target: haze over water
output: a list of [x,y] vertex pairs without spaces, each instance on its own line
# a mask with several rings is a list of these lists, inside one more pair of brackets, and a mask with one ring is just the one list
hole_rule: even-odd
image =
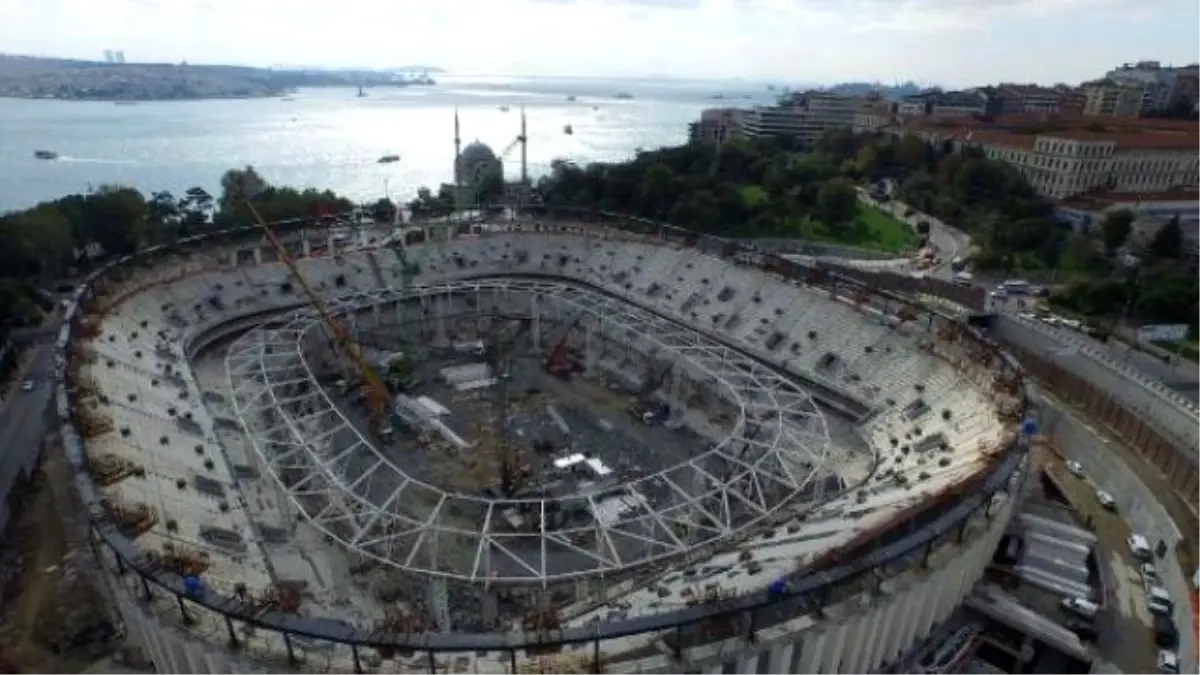
[[[546,172],[555,157],[577,161],[620,160],[637,151],[684,141],[688,124],[702,108],[735,102],[712,101],[712,95],[749,96],[757,103],[770,100],[764,85],[754,83],[465,76],[443,76],[438,86],[367,90],[365,99],[352,90],[302,90],[287,100],[271,99],[150,102],[128,105],[100,102],[0,99],[0,212],[105,184],[120,183],[151,191],[167,189],[177,193],[197,185],[216,192],[221,174],[230,168],[252,164],[272,183],[301,187],[331,188],[360,201],[383,197],[386,188],[394,199],[408,200],[422,184],[434,188],[451,178],[453,151],[453,110],[459,108],[464,146],[478,139],[500,154],[519,134],[519,106],[527,106],[530,172],[536,177]],[[519,176],[519,152],[515,149],[505,157],[508,178]],[[58,152],[61,159],[49,161],[34,159],[36,149]],[[378,158],[398,153],[400,162],[379,165]],[[633,100],[615,100],[618,91],[633,95]]]

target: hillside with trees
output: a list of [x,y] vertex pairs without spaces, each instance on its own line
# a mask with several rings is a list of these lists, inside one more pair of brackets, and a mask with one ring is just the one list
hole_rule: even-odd
[[205,232],[254,222],[237,195],[247,195],[266,220],[310,219],[321,213],[343,213],[354,207],[351,201],[330,191],[304,190],[270,185],[251,167],[228,171],[222,179],[223,193],[215,196],[197,186],[178,196],[167,191],[145,194],[131,187],[106,185],[86,194],[73,194],[23,210],[0,214],[0,334],[38,321],[36,283],[51,281],[89,268],[95,256],[120,256],[147,246],[166,243]]
[[719,146],[692,144],[638,153],[634,159],[623,163],[578,165],[559,160],[553,163],[551,173],[539,181],[537,188],[547,206],[572,206],[614,211],[671,223],[719,236],[797,238],[904,252],[917,246],[916,233],[887,215],[859,204],[856,189],[857,178],[837,157],[825,152],[802,154],[791,151],[786,145],[768,140],[736,140]]

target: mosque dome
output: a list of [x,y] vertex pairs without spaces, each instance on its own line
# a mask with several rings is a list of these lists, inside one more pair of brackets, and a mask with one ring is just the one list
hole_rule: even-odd
[[497,173],[503,176],[503,165],[501,161],[490,147],[476,140],[462,149],[455,165],[455,175],[460,185],[467,186],[472,186],[476,184],[485,176],[492,173]]
[[461,153],[460,158],[461,163],[467,167],[473,167],[479,165],[490,165],[495,163],[499,160],[493,150],[487,145],[478,141],[476,141],[464,147]]

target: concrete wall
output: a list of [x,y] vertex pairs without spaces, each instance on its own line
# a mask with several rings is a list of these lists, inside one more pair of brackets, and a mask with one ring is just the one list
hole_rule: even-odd
[[896,260],[905,261],[907,257],[886,252],[842,245],[812,242],[796,239],[756,238],[754,239],[735,239],[740,243],[752,246],[760,250],[777,254],[793,254],[818,257],[833,257],[851,260]]

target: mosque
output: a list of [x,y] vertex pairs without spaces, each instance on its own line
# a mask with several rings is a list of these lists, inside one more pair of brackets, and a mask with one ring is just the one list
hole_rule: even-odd
[[452,184],[443,184],[440,191],[454,194],[456,203],[464,206],[477,203],[479,186],[488,175],[497,174],[504,177],[504,157],[519,145],[521,168],[519,181],[505,181],[504,188],[505,201],[513,203],[531,192],[527,168],[527,152],[526,117],[522,108],[520,119],[520,132],[499,155],[488,145],[477,140],[463,147],[461,136],[461,127],[457,109],[454,120],[454,136],[455,154]]

